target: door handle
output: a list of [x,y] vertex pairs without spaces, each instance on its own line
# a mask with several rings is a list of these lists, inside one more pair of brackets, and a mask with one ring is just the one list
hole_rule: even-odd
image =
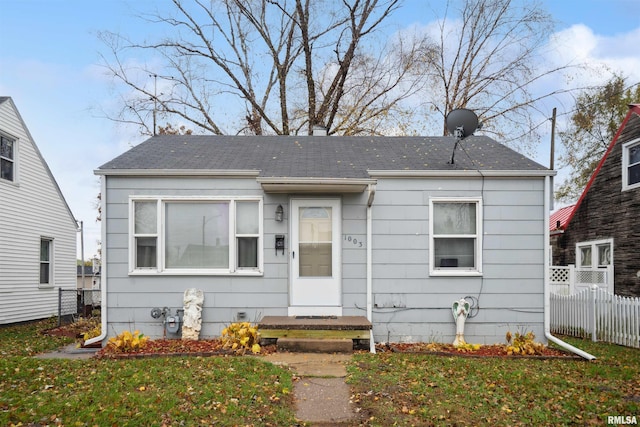
[[294,260],[295,258],[295,251],[292,251],[292,256]]

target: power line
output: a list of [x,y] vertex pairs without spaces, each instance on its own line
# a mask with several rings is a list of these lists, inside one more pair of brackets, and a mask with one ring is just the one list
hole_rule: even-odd
[[[551,120],[551,118],[545,118],[545,119],[519,136],[512,138],[504,142],[506,144],[524,137],[530,134],[544,124]],[[603,101],[598,100],[588,104],[584,104],[569,111],[557,114],[557,116],[563,116],[573,114],[589,106],[602,102]],[[640,81],[630,85],[615,94],[620,95],[636,86],[640,85]],[[597,86],[593,87],[594,89],[598,87],[604,87],[602,86]]]

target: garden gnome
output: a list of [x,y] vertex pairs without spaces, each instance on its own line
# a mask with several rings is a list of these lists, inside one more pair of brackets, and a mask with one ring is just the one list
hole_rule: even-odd
[[202,290],[190,288],[184,292],[184,298],[183,300],[184,308],[182,334],[182,340],[198,340],[201,327],[201,315],[204,298],[204,294]]
[[454,302],[452,308],[453,315],[456,325],[456,336],[453,345],[456,346],[464,345],[466,343],[464,339],[464,325],[467,317],[469,313],[470,306],[468,302],[463,298],[459,300]]

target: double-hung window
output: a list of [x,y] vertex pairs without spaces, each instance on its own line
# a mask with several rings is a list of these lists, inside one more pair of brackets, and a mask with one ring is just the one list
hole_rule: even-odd
[[613,239],[603,239],[603,240],[580,242],[576,244],[577,264],[579,268],[607,268],[612,265],[613,251]]
[[622,191],[631,189],[640,188],[640,139],[636,139],[623,145],[622,150]]
[[429,206],[430,228],[430,275],[478,275],[482,273],[482,211],[480,198],[432,198]]
[[134,219],[133,230],[133,247],[134,263],[135,269],[157,269],[157,259],[158,235],[157,231],[158,227],[158,200],[151,200],[149,201],[135,201],[133,204],[133,215]]
[[261,274],[262,251],[261,246],[262,235],[261,222],[261,198],[199,198],[195,197],[177,198],[132,198],[132,226],[130,260],[132,273],[226,274]]
[[0,134],[0,179],[11,181],[15,181],[15,141],[5,136]]
[[41,286],[52,286],[53,284],[52,278],[53,266],[53,240],[45,238],[40,238],[40,263],[39,282]]

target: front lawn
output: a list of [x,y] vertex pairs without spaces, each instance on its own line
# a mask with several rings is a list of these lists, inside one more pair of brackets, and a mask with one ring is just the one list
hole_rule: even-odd
[[[161,357],[141,359],[122,359],[57,360],[32,358],[35,353],[56,349],[72,339],[41,335],[40,330],[54,326],[50,320],[17,326],[0,327],[0,425],[101,426],[105,425],[132,426],[148,425],[161,426],[227,425],[282,426],[296,425],[293,398],[293,377],[291,372],[252,357]],[[568,342],[597,356],[597,361],[508,358],[477,358],[401,353],[356,354],[348,366],[348,382],[352,388],[354,404],[363,416],[363,423],[376,426],[399,425],[606,425],[608,416],[635,416],[640,423],[640,350],[567,338]]]
[[64,360],[38,359],[30,357],[36,348],[42,351],[54,349],[68,340],[44,336],[38,332],[47,322],[39,322],[26,325],[0,328],[0,425],[129,426],[229,425],[282,426],[295,425],[292,397],[292,374],[284,369],[251,357],[164,357],[130,360]]
[[570,338],[564,338],[570,343],[595,355],[598,359],[592,362],[580,360],[542,360],[528,359],[444,357],[432,355],[399,353],[361,354],[355,356],[349,368],[349,383],[355,396],[356,404],[361,408],[371,425],[467,425],[471,426],[482,425],[607,425],[608,416],[634,416],[640,424],[640,350]]

